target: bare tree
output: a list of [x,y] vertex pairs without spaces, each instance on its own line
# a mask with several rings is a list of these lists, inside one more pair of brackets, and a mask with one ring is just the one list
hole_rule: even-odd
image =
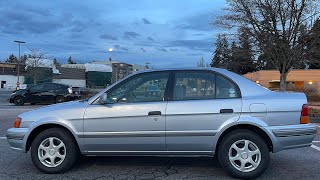
[[228,0],[228,8],[226,8],[228,14],[224,16],[217,22],[230,28],[237,26],[244,26],[249,27],[249,33],[254,39],[261,50],[271,62],[280,72],[280,91],[286,91],[286,77],[290,70],[294,68],[297,64],[300,65],[304,59],[305,42],[303,38],[307,35],[306,27],[308,22],[306,20],[312,11],[317,0]]
[[43,53],[38,49],[33,48],[29,48],[30,53],[26,62],[27,73],[32,79],[33,80],[33,84],[37,84],[38,80],[41,75],[42,72],[41,67],[43,67],[45,66],[45,62],[46,58],[44,53]]

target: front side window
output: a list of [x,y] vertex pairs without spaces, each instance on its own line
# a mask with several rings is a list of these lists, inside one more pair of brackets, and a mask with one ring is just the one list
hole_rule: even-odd
[[119,86],[117,86],[109,91],[107,94],[108,94],[108,99],[109,99],[114,102],[144,102],[163,101],[164,99],[164,95],[169,76],[169,73],[163,72],[157,72],[155,73],[146,73],[141,75],[137,75],[134,77],[128,80]]
[[30,88],[30,92],[39,92],[43,90],[44,89],[44,85],[42,84],[38,84],[40,85],[36,85]]

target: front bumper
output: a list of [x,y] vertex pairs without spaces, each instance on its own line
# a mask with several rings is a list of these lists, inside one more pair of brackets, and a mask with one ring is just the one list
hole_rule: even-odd
[[8,142],[13,150],[21,152],[26,152],[26,148],[27,135],[29,132],[29,128],[11,128],[7,130],[6,137]]
[[273,143],[273,152],[277,152],[282,150],[298,148],[311,146],[313,140],[316,136],[317,131],[316,126],[309,124],[298,124],[300,125],[296,125],[276,126],[266,127],[266,129],[269,133],[271,135],[271,139]]

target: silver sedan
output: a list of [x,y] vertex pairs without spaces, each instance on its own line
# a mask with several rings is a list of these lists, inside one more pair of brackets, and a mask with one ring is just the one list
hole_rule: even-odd
[[[62,173],[70,169],[78,159],[78,155],[126,155],[177,156],[212,156],[216,154],[223,168],[232,176],[238,178],[254,178],[260,176],[266,169],[269,163],[269,152],[275,153],[282,150],[310,146],[316,132],[316,127],[308,123],[308,109],[306,97],[303,93],[290,93],[272,92],[241,76],[222,69],[208,68],[198,68],[196,69],[176,69],[152,70],[135,73],[114,84],[87,100],[76,101],[43,107],[20,115],[15,120],[14,127],[7,130],[6,136],[12,149],[23,152],[31,151],[32,161],[39,170],[45,173]],[[149,89],[156,89],[152,93]]]

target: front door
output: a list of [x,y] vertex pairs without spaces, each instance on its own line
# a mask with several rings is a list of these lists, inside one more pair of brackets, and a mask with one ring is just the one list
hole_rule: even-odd
[[176,152],[180,154],[183,153],[190,154],[194,153],[199,154],[211,154],[213,150],[213,145],[215,138],[215,136],[222,124],[225,123],[238,120],[241,110],[242,104],[239,91],[237,87],[233,82],[226,78],[213,72],[202,71],[178,72],[175,73],[172,101],[169,101],[167,106],[166,123],[166,136],[167,150]]
[[[107,91],[108,99],[108,104],[99,104],[98,100],[87,107],[84,117],[84,132],[83,137],[87,151],[96,153],[109,154],[134,153],[134,154],[163,151],[166,149],[165,140],[165,114],[167,103],[164,99],[169,76],[169,72],[158,72],[154,73],[145,73],[136,75],[120,83]],[[157,87],[157,93],[148,93],[149,86]]]
[[43,84],[39,84],[37,85],[36,85],[27,90],[27,92],[25,94],[25,102],[30,103],[28,102],[33,103],[41,102],[41,91],[43,91],[44,86]]

